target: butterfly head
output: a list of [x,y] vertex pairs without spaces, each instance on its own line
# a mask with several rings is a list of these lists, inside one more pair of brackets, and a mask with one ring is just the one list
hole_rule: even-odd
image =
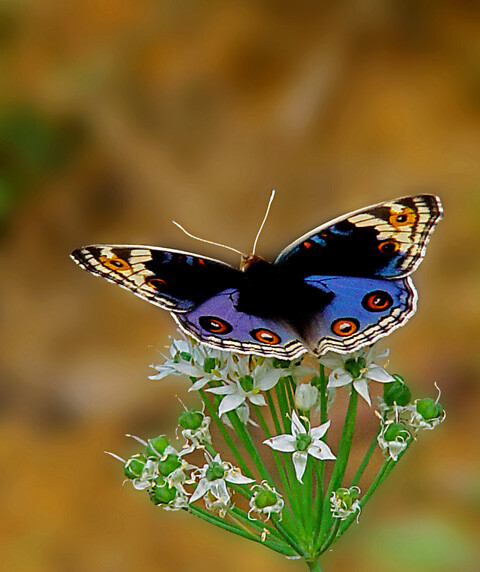
[[241,259],[240,266],[240,270],[244,272],[248,269],[251,265],[261,261],[265,261],[265,259],[260,256],[255,254],[251,254],[247,255],[242,254]]

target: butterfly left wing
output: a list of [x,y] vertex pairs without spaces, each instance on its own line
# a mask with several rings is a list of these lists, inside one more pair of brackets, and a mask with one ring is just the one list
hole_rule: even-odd
[[75,250],[71,256],[76,263],[86,270],[131,291],[137,296],[172,312],[187,312],[211,296],[228,287],[235,287],[241,279],[241,273],[236,269],[222,262],[190,253],[174,250],[145,246],[109,245],[92,245]]
[[311,351],[319,356],[328,351],[339,353],[349,353],[371,344],[404,324],[415,313],[416,307],[417,295],[410,278],[391,280],[357,277],[323,276],[308,276],[306,283],[325,292],[334,294],[331,300],[320,312],[306,320],[301,329],[302,338]]
[[275,264],[304,277],[317,274],[328,275],[375,277],[391,279],[405,277],[414,271],[423,258],[428,240],[435,226],[442,216],[442,208],[439,198],[433,195],[424,194],[396,199],[365,208],[340,217],[321,226],[306,234],[283,250],[277,258]]

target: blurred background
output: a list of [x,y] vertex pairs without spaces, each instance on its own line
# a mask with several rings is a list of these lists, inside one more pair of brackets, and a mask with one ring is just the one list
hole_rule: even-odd
[[[359,572],[472,572],[479,569],[480,453],[477,440],[480,387],[478,382],[480,169],[480,6],[473,1],[373,0],[336,2],[270,0],[219,2],[172,0],[4,0],[0,2],[0,248],[1,252],[0,347],[0,541],[3,569],[22,572],[67,571],[200,571],[217,566],[227,570],[296,571],[305,566],[233,537],[182,513],[167,513],[122,483],[121,465],[102,453],[108,449],[126,457],[137,449],[125,432],[145,437],[173,431],[180,408],[176,394],[190,404],[199,404],[179,377],[157,383],[146,379],[175,329],[169,314],[81,271],[67,256],[77,246],[96,242],[152,244],[200,252],[237,264],[236,255],[191,241],[170,223],[173,218],[198,235],[249,251],[272,188],[278,191],[258,252],[271,257],[304,232],[344,212],[406,194],[433,192],[442,197],[446,216],[434,233],[425,261],[414,275],[420,298],[417,316],[380,346],[391,348],[390,370],[403,374],[416,396],[436,396],[434,381],[440,386],[448,420],[434,432],[423,435],[361,515],[361,519],[323,560],[325,572],[348,570]],[[366,448],[377,422],[372,410],[361,408],[356,444]]]

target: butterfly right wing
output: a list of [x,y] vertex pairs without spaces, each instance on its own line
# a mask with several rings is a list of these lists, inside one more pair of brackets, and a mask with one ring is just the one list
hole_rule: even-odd
[[83,268],[88,271],[133,292],[137,296],[170,312],[187,312],[210,297],[227,288],[237,286],[241,279],[240,271],[220,261],[190,253],[147,246],[112,245],[92,245],[77,249],[71,255],[72,259]]

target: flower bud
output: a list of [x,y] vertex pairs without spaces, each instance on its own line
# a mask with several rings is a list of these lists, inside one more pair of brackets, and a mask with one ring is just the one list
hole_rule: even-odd
[[278,495],[271,490],[260,490],[255,496],[254,504],[257,508],[262,509],[276,504]]
[[193,430],[198,429],[201,425],[204,418],[204,414],[200,411],[193,409],[182,412],[178,419],[179,425],[185,429]]
[[146,455],[148,456],[161,457],[163,454],[166,448],[169,444],[167,439],[163,436],[157,436],[159,437],[149,439],[146,449]]
[[349,488],[340,488],[333,492],[330,498],[331,508],[333,517],[343,520],[350,515],[360,510],[359,498],[360,494],[360,488],[356,486],[353,486]]
[[301,383],[297,385],[294,398],[296,407],[302,411],[309,411],[317,402],[319,393],[317,388],[308,383]]
[[254,380],[252,376],[248,375],[243,375],[239,380],[240,385],[245,392],[247,393],[252,391],[254,386]]
[[215,368],[216,364],[216,359],[213,357],[207,357],[204,361],[203,368],[205,373],[211,373],[214,368]]
[[406,427],[401,423],[390,423],[386,429],[383,436],[386,441],[396,441],[399,437],[403,440],[407,440],[410,435]]
[[409,404],[411,399],[411,394],[409,388],[405,384],[402,377],[396,374],[393,376],[395,379],[395,381],[388,383],[384,383],[383,394],[384,401],[386,405],[391,407],[395,404],[399,406],[405,406]]
[[222,464],[215,462],[214,461],[207,469],[205,475],[207,479],[207,480],[212,481],[218,479],[222,479],[225,475],[225,470]]
[[351,374],[354,379],[361,377],[362,371],[366,366],[366,360],[362,356],[357,358],[350,358],[346,360],[344,364],[344,368],[347,372]]
[[162,457],[158,463],[158,470],[163,476],[167,476],[175,470],[181,466],[181,462],[177,454],[168,454],[165,459]]
[[416,410],[425,420],[429,420],[437,418],[441,416],[443,412],[443,410],[440,404],[429,398],[424,398],[416,401]]
[[150,494],[150,498],[155,505],[163,504],[167,504],[175,499],[177,492],[175,488],[170,486],[165,482],[160,483],[154,483],[149,493]]
[[137,478],[141,476],[146,463],[146,459],[144,455],[138,454],[134,455],[127,460],[124,465],[124,473],[127,478],[132,479]]

